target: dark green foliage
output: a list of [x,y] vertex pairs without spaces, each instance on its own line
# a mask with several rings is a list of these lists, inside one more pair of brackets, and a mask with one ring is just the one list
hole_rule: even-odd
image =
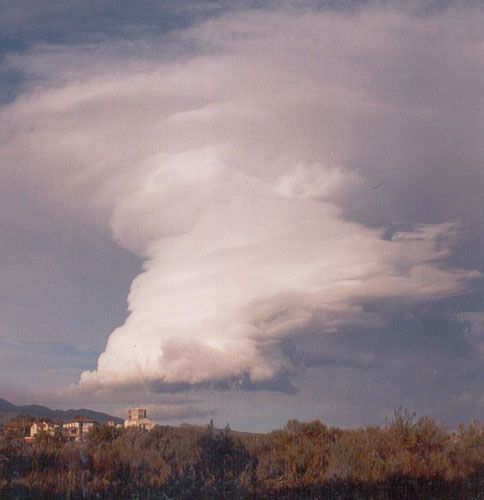
[[200,447],[199,466],[204,478],[208,482],[234,481],[252,464],[251,456],[241,443],[233,438],[228,427],[222,431],[215,431],[212,423],[208,428],[207,432],[201,437]]
[[133,428],[125,429],[99,427],[89,433],[87,441],[66,443],[58,436],[43,435],[32,444],[9,431],[0,434],[0,498],[69,498],[74,499],[105,498],[160,499],[288,498],[482,498],[484,490],[484,426],[476,422],[461,426],[457,434],[451,433],[430,418],[417,419],[407,412],[398,409],[393,419],[384,426],[344,430],[329,428],[319,422],[304,423],[289,421],[284,429],[267,434],[245,434],[233,432],[228,428],[218,431],[211,423],[207,429],[192,427],[157,427],[151,431]]

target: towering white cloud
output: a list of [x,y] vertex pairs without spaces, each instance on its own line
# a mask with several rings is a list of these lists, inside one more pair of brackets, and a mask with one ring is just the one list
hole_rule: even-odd
[[[368,136],[368,126],[377,130],[400,114],[411,114],[418,126],[430,121],[435,110],[432,98],[411,108],[395,94],[388,77],[394,58],[406,57],[399,45],[428,37],[426,21],[392,9],[380,11],[369,8],[358,13],[248,13],[211,21],[166,40],[124,46],[108,44],[72,50],[44,48],[10,63],[31,73],[38,84],[1,111],[3,140],[1,154],[7,177],[32,175],[48,200],[66,201],[99,226],[108,228],[117,242],[144,259],[144,271],[133,281],[129,295],[129,318],[111,334],[95,370],[81,374],[80,387],[96,389],[143,384],[200,384],[251,377],[251,382],[263,382],[290,368],[277,346],[281,339],[308,331],[333,332],[346,323],[377,320],[368,316],[364,304],[378,299],[411,304],[460,293],[475,274],[443,265],[458,234],[458,223],[416,224],[412,230],[383,238],[384,230],[369,228],[348,219],[343,209],[352,197],[378,196],[371,171],[357,168],[359,155],[379,147],[378,141]],[[432,20],[432,27],[443,37],[451,22],[445,12]],[[434,39],[432,47],[441,55]]]

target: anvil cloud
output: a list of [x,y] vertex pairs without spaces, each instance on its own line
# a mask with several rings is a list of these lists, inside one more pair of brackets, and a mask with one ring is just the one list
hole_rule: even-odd
[[[445,133],[439,119],[453,112],[445,105],[447,91],[466,86],[455,79],[454,66],[440,65],[441,73],[421,69],[427,61],[442,59],[450,46],[459,63],[483,70],[475,51],[468,51],[470,38],[449,35],[472,20],[446,11],[421,17],[397,9],[368,7],[355,12],[263,11],[230,14],[165,37],[122,43],[105,42],[73,48],[45,46],[9,60],[11,65],[30,75],[33,84],[1,111],[1,159],[8,179],[33,179],[38,196],[76,211],[91,224],[111,233],[118,244],[143,258],[143,272],[133,280],[128,298],[129,315],[124,324],[111,333],[95,370],[82,372],[79,384],[85,390],[144,385],[159,388],[248,380],[256,386],[294,369],[279,347],[281,340],[311,333],[318,335],[332,334],[351,324],[380,324],[384,319],[365,305],[377,301],[399,309],[463,293],[478,273],[450,266],[447,261],[461,229],[456,219],[416,221],[404,228],[387,232],[385,227],[368,227],[349,213],[355,199],[372,200],[410,178],[422,176],[426,162],[413,151],[403,152],[398,136],[410,121],[416,130],[436,130],[431,147],[444,143]],[[397,65],[403,71],[413,72],[417,91],[394,79]],[[432,89],[422,102],[421,88]],[[420,44],[427,44],[424,53],[415,53]],[[379,156],[381,162],[374,169],[370,163]]]

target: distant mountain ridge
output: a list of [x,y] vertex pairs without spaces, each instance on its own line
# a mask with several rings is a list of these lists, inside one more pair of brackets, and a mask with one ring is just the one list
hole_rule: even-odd
[[105,423],[110,420],[119,423],[123,423],[122,419],[102,412],[98,412],[88,409],[83,408],[79,409],[57,410],[53,410],[47,407],[39,405],[16,405],[4,399],[0,398],[0,424],[3,424],[18,415],[24,415],[36,418],[46,418],[55,421],[64,422],[72,419],[77,416],[81,416],[95,420],[101,423]]

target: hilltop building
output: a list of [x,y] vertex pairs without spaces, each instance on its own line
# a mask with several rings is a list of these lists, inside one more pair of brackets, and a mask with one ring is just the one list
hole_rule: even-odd
[[120,423],[116,423],[116,421],[112,420],[108,420],[105,425],[108,427],[118,428],[122,428],[123,426],[124,425]]
[[42,432],[51,436],[54,436],[56,430],[59,426],[47,420],[37,421],[33,422],[30,428],[30,437],[34,438],[41,432]]
[[30,435],[30,429],[32,424],[34,420],[31,416],[19,415],[9,420],[5,425],[4,430],[7,434],[12,435],[18,437],[25,437]]
[[76,417],[71,421],[63,424],[63,429],[65,437],[69,440],[78,441],[82,441],[90,430],[98,424],[95,421],[84,417]]
[[155,426],[154,422],[147,418],[147,412],[145,408],[136,407],[136,408],[129,409],[128,414],[128,418],[129,419],[125,420],[124,427],[136,427],[145,429],[150,430],[154,428]]

